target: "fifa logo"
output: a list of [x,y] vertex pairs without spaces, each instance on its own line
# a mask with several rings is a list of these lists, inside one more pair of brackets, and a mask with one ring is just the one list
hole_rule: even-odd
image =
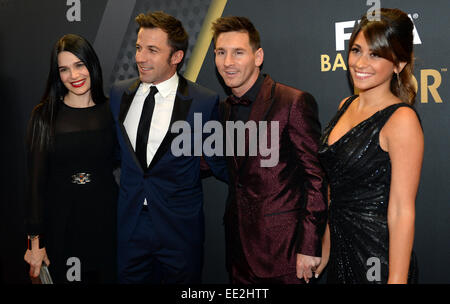
[[[351,32],[357,21],[351,21],[335,22],[335,48],[337,52],[333,59],[333,55],[321,54],[320,57],[321,72],[333,72],[339,70],[347,71],[346,60],[344,58],[343,51],[345,51],[345,45],[351,36]],[[439,104],[444,102],[438,90],[443,81],[443,77],[447,71],[446,66],[439,69],[424,69],[420,70],[418,76],[413,79],[416,85],[416,90],[421,103],[428,103],[431,97],[434,102]],[[373,20],[380,18],[379,5],[379,1],[373,0],[367,0],[367,5],[372,5],[367,12],[367,18]],[[416,45],[421,45],[422,43],[419,33],[415,25],[413,31],[414,39],[413,43]],[[419,18],[419,14],[416,13],[407,15],[413,21]]]

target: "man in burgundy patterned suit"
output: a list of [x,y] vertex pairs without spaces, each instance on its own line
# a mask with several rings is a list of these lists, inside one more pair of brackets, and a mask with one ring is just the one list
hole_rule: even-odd
[[[260,70],[264,57],[258,32],[246,17],[223,17],[216,20],[213,24],[216,66],[225,83],[231,90],[232,94],[221,106],[221,113],[224,124],[231,122],[255,123],[266,121],[268,126],[259,127],[257,138],[261,142],[261,134],[266,134],[268,145],[277,148],[277,158],[275,163],[263,165],[267,158],[260,150],[255,154],[251,155],[254,132],[245,129],[245,141],[246,155],[239,156],[240,142],[235,140],[237,129],[227,129],[225,137],[226,145],[231,145],[233,149],[227,149],[229,176],[229,195],[224,219],[225,223],[227,254],[227,261],[232,283],[246,284],[265,283],[279,283],[294,284],[308,282],[313,276],[313,272],[320,262],[321,252],[321,239],[325,228],[327,207],[324,175],[317,157],[318,144],[321,128],[318,120],[317,105],[313,97],[306,92],[275,82],[267,75],[261,75]],[[272,128],[274,122],[278,123],[278,128]]]

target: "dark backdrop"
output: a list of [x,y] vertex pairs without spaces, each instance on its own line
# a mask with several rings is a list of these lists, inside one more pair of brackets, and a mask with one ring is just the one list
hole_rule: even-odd
[[[0,0],[0,83],[2,156],[0,223],[2,239],[0,253],[0,282],[28,283],[23,258],[25,246],[23,226],[23,206],[25,187],[25,158],[23,141],[26,126],[31,110],[38,102],[43,92],[47,75],[51,48],[59,37],[67,33],[75,33],[85,36],[95,47],[103,66],[105,93],[114,81],[138,75],[134,66],[134,47],[136,32],[134,18],[138,13],[150,10],[163,10],[181,19],[190,35],[190,46],[183,72],[188,63],[211,0],[122,0],[71,1],[47,0],[37,1],[15,0]],[[450,162],[447,155],[449,150],[449,111],[448,58],[450,54],[448,0],[421,1],[417,0],[384,0],[381,7],[397,7],[410,14],[421,42],[415,45],[416,67],[415,75],[418,83],[417,109],[421,117],[425,134],[425,154],[421,181],[416,204],[416,227],[415,248],[419,261],[420,283],[450,283],[450,192],[447,187],[449,180]],[[275,80],[310,92],[319,103],[320,117],[323,126],[331,119],[341,99],[352,93],[340,58],[346,58],[347,50],[336,50],[336,29],[348,21],[356,20],[369,9],[365,0],[348,0],[344,1],[324,0],[315,1],[297,0],[270,1],[266,0],[228,0],[223,15],[241,15],[250,18],[260,32],[265,55],[263,73],[269,73]],[[227,283],[227,276],[224,265],[224,241],[222,219],[227,186],[213,178],[204,179],[206,228],[204,283]],[[225,97],[225,93],[216,76],[211,45],[197,79],[200,84],[215,90]],[[80,21],[69,21],[66,14],[76,3],[80,4]],[[341,34],[350,33],[352,29],[350,25]],[[330,66],[320,59],[329,58]]]

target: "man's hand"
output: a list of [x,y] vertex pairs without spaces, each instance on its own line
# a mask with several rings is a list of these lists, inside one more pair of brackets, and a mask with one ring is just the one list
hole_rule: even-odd
[[309,283],[309,280],[313,277],[313,273],[321,262],[321,258],[320,257],[316,257],[299,254],[297,254],[297,264],[296,262],[297,277],[300,279],[304,278],[303,279],[307,282],[305,283]]

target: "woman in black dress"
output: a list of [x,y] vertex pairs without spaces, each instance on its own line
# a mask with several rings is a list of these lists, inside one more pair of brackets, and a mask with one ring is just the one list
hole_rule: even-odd
[[59,39],[53,49],[47,85],[42,101],[34,108],[29,124],[27,138],[27,147],[29,180],[26,213],[26,229],[29,245],[24,258],[30,266],[30,277],[38,277],[42,261],[49,265],[49,270],[54,282],[59,283],[73,282],[90,283],[114,283],[116,275],[116,216],[117,186],[113,176],[115,140],[112,118],[107,99],[104,95],[101,68],[96,54],[89,42],[77,35],[68,34]]
[[420,121],[412,106],[416,95],[412,79],[413,59],[413,24],[405,13],[397,9],[381,9],[380,20],[374,20],[363,15],[360,23],[355,26],[349,42],[348,66],[353,84],[360,94],[343,99],[337,113],[324,131],[319,155],[328,177],[330,188],[329,219],[323,242],[322,262],[315,274],[320,274],[328,262],[328,283],[406,283],[415,279],[415,259],[412,253],[414,235],[415,203],[423,157],[424,141]]

